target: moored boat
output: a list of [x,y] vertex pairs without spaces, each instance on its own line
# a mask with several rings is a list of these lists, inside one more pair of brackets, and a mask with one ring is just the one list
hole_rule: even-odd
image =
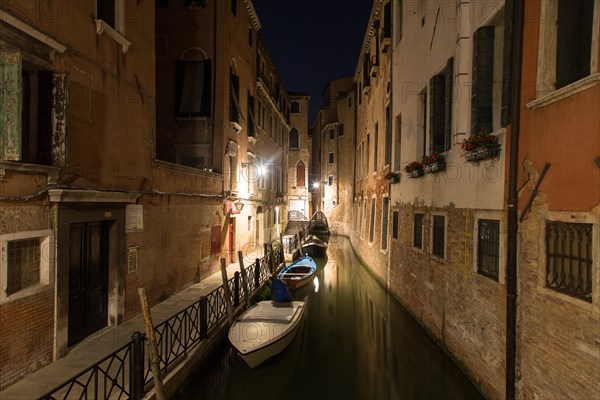
[[284,350],[293,340],[298,330],[305,308],[305,302],[299,301],[286,302],[268,301],[261,301],[238,317],[229,330],[229,340],[250,368],[255,367]]
[[324,242],[315,235],[309,235],[306,239],[302,246],[303,253],[315,257],[321,257],[325,256],[328,244]]
[[317,269],[316,264],[310,256],[305,256],[300,258],[281,270],[278,275],[278,279],[282,281],[291,289],[295,289],[303,286],[312,281],[312,279]]

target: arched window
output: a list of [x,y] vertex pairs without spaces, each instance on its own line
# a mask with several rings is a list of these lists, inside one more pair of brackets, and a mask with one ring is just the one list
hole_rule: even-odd
[[298,131],[296,128],[292,128],[292,129],[289,134],[289,148],[294,149],[300,148],[299,147],[299,136]]
[[291,104],[291,112],[294,113],[300,113],[300,103],[297,101],[292,101]]
[[301,161],[299,161],[296,166],[296,186],[299,187],[304,187],[305,185],[305,164]]

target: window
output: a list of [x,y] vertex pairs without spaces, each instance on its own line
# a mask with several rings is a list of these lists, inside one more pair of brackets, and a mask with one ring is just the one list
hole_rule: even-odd
[[433,254],[441,258],[445,258],[445,216],[439,215],[433,215],[433,226],[432,249],[432,254]]
[[430,101],[430,147],[430,153],[440,153],[449,149],[451,142],[452,106],[453,70],[453,58],[447,61],[447,68],[441,73],[432,77],[430,81],[431,96]]
[[338,136],[344,136],[344,126],[343,124],[339,124],[338,127]]
[[248,136],[254,137],[256,134],[256,126],[254,116],[254,106],[255,100],[253,96],[249,93],[248,94],[247,108],[248,122]]
[[396,19],[395,17],[396,25],[396,44],[397,44],[401,41],[402,37],[402,33],[403,19],[404,18],[403,13],[403,1],[401,0],[397,0],[396,3]]
[[230,121],[240,123],[240,116],[239,93],[239,77],[235,73],[233,69],[230,69]]
[[253,46],[253,32],[252,28],[249,28],[248,33],[249,46],[252,48]]
[[300,113],[300,103],[297,101],[292,101],[291,104],[291,113]]
[[393,169],[392,167],[393,171],[399,171],[401,167],[401,143],[402,123],[402,119],[400,114],[396,118],[396,124],[394,136]]
[[[33,57],[23,50],[1,50],[0,55],[0,107],[3,118],[0,119],[0,160],[22,161],[26,163],[49,165],[62,165],[66,150],[66,143],[64,139],[67,123],[66,119],[67,115],[65,102],[54,100],[68,95],[68,81],[65,74],[58,74],[51,71],[29,69],[23,66],[23,60],[27,57]],[[56,124],[52,122],[52,117],[57,118]]]
[[557,36],[556,49],[556,89],[563,87],[580,79],[590,74],[590,67],[592,40],[592,26],[594,11],[594,0],[581,0],[577,1],[567,0],[558,0]]
[[26,289],[48,284],[50,277],[50,262],[53,258],[51,240],[51,230],[39,231],[23,232],[12,234],[0,235],[0,245],[2,257],[0,259],[0,300]]
[[177,60],[175,68],[175,90],[176,96],[175,113],[176,117],[207,117],[211,115],[211,60],[199,61],[185,61]]
[[352,106],[352,97],[348,97],[347,101],[348,103],[348,108],[351,108]]
[[299,161],[296,166],[296,186],[299,187],[304,187],[305,185],[305,164],[301,161]]
[[392,235],[393,239],[398,239],[399,237],[399,212],[397,211],[393,211],[392,216]]
[[489,132],[493,132],[493,100],[494,44],[494,26],[483,26],[476,31],[473,37],[473,54],[472,77],[471,110],[471,133]]
[[[540,30],[538,48],[538,57],[536,91],[537,99],[527,106],[534,109],[543,106],[590,87],[592,83],[597,81],[597,78],[591,79],[598,71],[598,57],[594,57],[598,52],[599,40],[592,40],[598,31],[598,21],[600,17],[600,4],[593,0],[583,0],[575,2],[560,0],[541,1]],[[590,78],[581,85],[569,85],[584,78]],[[558,91],[561,87],[566,89]]]
[[363,201],[363,218],[362,225],[363,229],[361,230],[362,232],[362,237],[364,238],[366,235],[366,227],[367,209],[367,201],[365,198]]
[[330,140],[336,139],[335,138],[335,131],[332,127],[329,131],[329,136]]
[[498,220],[480,219],[478,221],[477,250],[477,272],[494,280],[499,282],[500,245],[500,223]]
[[593,267],[592,224],[569,223],[552,221],[546,221],[546,287],[584,300],[592,303]]
[[385,4],[384,8],[383,27],[382,36],[385,38],[391,38],[391,31],[392,27],[391,20],[391,0]]
[[389,214],[389,197],[383,197],[382,206],[382,223],[381,236],[381,250],[387,250],[388,246],[388,228],[389,220],[388,222]]
[[299,134],[297,129],[296,128],[292,128],[289,134],[289,148],[292,149],[298,149],[299,147]]
[[237,0],[231,0],[231,12],[234,17],[237,18],[237,11],[238,5]]
[[252,216],[248,216],[248,232],[251,232],[252,230]]
[[423,248],[423,220],[424,214],[414,214],[413,238],[413,247],[421,249]]
[[334,177],[331,175],[329,176],[328,177],[328,184],[329,186],[333,186],[334,181]]
[[373,243],[374,241],[374,235],[375,217],[376,203],[376,199],[372,197],[371,205],[370,218],[369,239],[369,243]]
[[116,29],[116,3],[115,5],[116,0],[96,0],[96,18],[103,21],[111,27]]
[[386,120],[385,121],[385,146],[384,165],[389,165],[391,161],[391,157],[392,135],[392,123],[390,105],[386,106],[385,115]]
[[376,122],[375,126],[374,135],[374,143],[373,162],[373,172],[377,172],[378,154],[378,125]]
[[331,152],[329,154],[329,163],[332,164],[334,163],[334,154],[335,153]]

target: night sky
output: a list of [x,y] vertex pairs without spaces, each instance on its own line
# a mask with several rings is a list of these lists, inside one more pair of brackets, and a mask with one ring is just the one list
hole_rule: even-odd
[[372,0],[252,0],[262,25],[260,34],[264,37],[277,68],[283,79],[288,91],[303,92],[311,95],[309,123],[313,121],[322,103],[322,94],[328,81],[354,74],[371,9]]

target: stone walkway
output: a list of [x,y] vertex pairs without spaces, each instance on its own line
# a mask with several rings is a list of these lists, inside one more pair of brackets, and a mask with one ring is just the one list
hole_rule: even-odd
[[[70,351],[68,355],[40,369],[0,392],[0,400],[31,400],[36,399],[97,362],[107,355],[123,346],[131,340],[132,334],[136,331],[144,332],[144,322],[141,313],[122,324],[104,331],[88,339]],[[151,308],[153,322],[156,326],[211,292],[222,284],[221,272],[220,271],[197,283],[183,290]],[[239,268],[239,263],[228,265],[228,276],[230,279]]]

